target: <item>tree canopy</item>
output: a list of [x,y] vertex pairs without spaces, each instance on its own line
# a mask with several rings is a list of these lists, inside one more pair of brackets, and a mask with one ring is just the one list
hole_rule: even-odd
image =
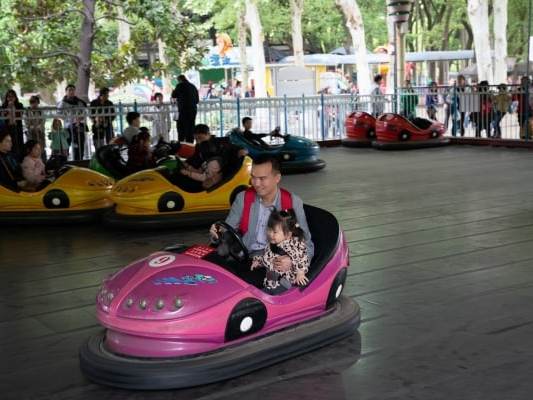
[[[80,61],[80,33],[84,15],[84,4],[94,3],[93,47],[90,57],[91,79],[98,85],[119,85],[147,74],[183,70],[199,65],[210,39],[210,28],[227,33],[237,42],[236,0],[1,0],[0,6],[0,84],[3,88],[19,83],[26,90],[52,86],[63,80],[75,82]],[[466,11],[467,0],[417,0],[410,19],[410,31],[407,37],[407,50],[426,50],[472,48],[472,34]],[[304,49],[308,52],[329,52],[340,46],[348,47],[351,42],[341,11],[336,7],[334,0],[305,0],[302,22]],[[270,44],[292,44],[290,0],[258,0],[265,39]],[[368,50],[387,43],[386,0],[358,0],[364,22]],[[524,59],[527,51],[527,0],[509,0],[508,51],[510,56]],[[135,61],[135,55],[147,46],[155,44],[159,40],[165,43],[167,63],[152,63],[150,71],[143,71]],[[117,41],[118,29],[118,7],[122,7],[121,17],[130,24],[131,40],[119,46]]]

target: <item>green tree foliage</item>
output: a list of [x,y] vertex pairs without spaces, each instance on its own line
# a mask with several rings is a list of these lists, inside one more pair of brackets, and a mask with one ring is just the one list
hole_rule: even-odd
[[[410,22],[411,29],[407,37],[407,45],[410,50],[442,50],[466,48],[471,48],[472,44],[472,40],[467,15],[466,0],[421,0],[416,2],[411,15]],[[467,29],[466,35],[463,33]]]
[[[118,85],[130,81],[147,73],[174,72],[199,65],[205,50],[204,45],[209,38],[209,27],[213,26],[220,32],[226,32],[237,42],[235,2],[243,0],[94,0],[96,4],[94,42],[94,49],[91,55],[91,75],[96,84]],[[19,82],[26,90],[50,87],[63,80],[76,82],[83,0],[0,0],[0,90]],[[411,31],[407,37],[408,49],[448,49],[471,48],[472,40],[466,10],[466,0],[417,0],[411,19]],[[342,14],[332,0],[306,0],[302,21],[305,49],[309,52],[329,52],[338,47],[349,45],[350,40]],[[291,21],[289,0],[258,0],[266,42],[273,44],[291,44]],[[508,53],[520,60],[525,59],[527,52],[528,0],[509,0]],[[369,51],[387,42],[386,0],[358,0],[363,16]],[[143,46],[156,43],[159,38],[165,43],[168,65],[154,64],[151,71],[142,71],[135,61],[135,56]],[[119,49],[117,41],[117,3],[123,6],[125,17],[131,24],[131,41]]]
[[[351,40],[347,31],[342,13],[335,5],[334,0],[305,0],[302,22],[305,50],[309,52],[316,52],[327,53],[338,47],[348,46]],[[291,20],[290,5],[288,0],[260,0],[258,4],[266,41],[273,44],[291,44]],[[385,22],[385,0],[358,0],[365,23],[366,38],[368,46],[373,48],[387,42],[387,32]],[[235,22],[236,18],[234,5],[236,1],[230,0],[212,0],[210,13],[212,23],[218,31],[228,33],[236,42],[237,34]]]
[[[167,44],[167,56],[170,61],[169,65],[163,66],[159,64],[154,65],[154,70],[173,69],[186,69],[200,64],[204,48],[200,39],[204,36],[202,24],[192,23],[189,18],[179,12],[179,7],[183,5],[177,1],[145,0],[128,0],[122,1],[96,0],[94,39],[94,49],[91,55],[91,77],[97,85],[119,85],[142,76],[144,73],[135,61],[135,55],[142,45],[155,42],[160,38]],[[65,79],[70,82],[76,81],[80,40],[80,29],[83,16],[82,2],[75,0],[1,0],[0,5],[0,38],[5,45],[0,52],[0,76],[5,87],[17,81],[28,90],[52,86]],[[122,4],[127,20],[131,23],[132,41],[119,48],[117,41],[117,4]]]
[[507,29],[508,45],[508,55],[517,57],[520,60],[527,60],[528,32],[528,6],[532,3],[528,0],[509,0],[508,9],[508,25]]

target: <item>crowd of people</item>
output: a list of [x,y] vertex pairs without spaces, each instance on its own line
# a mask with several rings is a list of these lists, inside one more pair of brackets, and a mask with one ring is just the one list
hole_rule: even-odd
[[[102,88],[97,97],[88,104],[76,94],[75,85],[68,85],[64,96],[58,105],[50,125],[46,124],[47,119],[37,96],[31,96],[27,109],[23,106],[14,90],[7,90],[0,108],[0,131],[11,140],[11,160],[4,160],[6,166],[15,161],[21,165],[37,143],[41,151],[41,160],[46,164],[46,154],[65,160],[70,156],[75,160],[84,159],[87,135],[91,132],[95,150],[115,140],[116,107],[109,98],[109,88]],[[441,118],[447,129],[451,125],[453,134],[464,136],[467,126],[474,126],[476,138],[483,136],[497,138],[502,137],[502,120],[507,114],[516,113],[520,128],[520,137],[525,138],[531,130],[529,121],[533,115],[530,81],[526,76],[522,78],[520,85],[510,88],[505,83],[491,88],[485,80],[476,84],[468,84],[464,76],[459,75],[453,85],[440,88],[434,81],[422,91],[416,90],[408,80],[400,93],[400,113],[408,119],[417,118],[417,110],[424,109],[428,118],[434,120]],[[130,167],[132,171],[149,167],[154,163],[146,153],[149,148],[160,141],[169,142],[172,128],[172,119],[176,121],[179,142],[198,142],[195,122],[200,97],[214,98],[214,87],[211,82],[207,92],[200,96],[195,86],[181,74],[171,96],[171,103],[175,104],[174,108],[164,104],[163,93],[155,93],[152,105],[141,114],[133,111],[127,115],[128,126],[121,135],[131,147]],[[383,93],[383,76],[376,74],[370,100],[372,113],[377,116],[384,112],[388,100]],[[242,84],[236,80],[228,89],[228,94],[235,97],[250,95],[242,92]],[[150,132],[140,132],[141,117],[150,122]],[[215,173],[219,166],[215,162],[210,165],[210,173]],[[249,134],[247,126],[251,121],[245,120],[243,129],[245,136]],[[256,134],[252,140],[260,141]]]
[[[32,96],[29,100],[29,106],[25,108],[14,90],[7,90],[0,108],[0,132],[8,132],[12,141],[12,153],[20,162],[24,158],[24,141],[34,140],[39,143],[43,150],[43,162],[46,156],[47,141],[51,155],[71,156],[75,160],[83,160],[86,152],[87,136],[91,132],[92,142],[95,149],[111,143],[115,135],[116,107],[109,98],[110,91],[107,87],[100,89],[98,97],[88,103],[76,95],[76,87],[70,84],[66,87],[65,94],[53,112],[55,118],[51,118],[51,126],[47,127],[46,122],[49,116],[46,110],[40,107],[41,99],[37,96]],[[193,133],[199,97],[196,88],[181,74],[178,78],[178,83],[172,94],[171,100],[175,105],[176,110],[175,119],[180,141],[194,142]],[[169,109],[163,106],[163,93],[155,93],[154,104],[143,117],[151,122],[153,142],[162,139],[168,141],[172,123]]]
[[[46,184],[53,171],[46,168],[43,146],[45,133],[42,118],[28,120],[26,135],[31,138],[24,143],[19,119],[13,119],[14,124],[5,123],[0,131],[0,181],[3,186],[15,191],[37,191]],[[178,165],[173,181],[185,190],[192,192],[206,190],[220,183],[226,171],[248,152],[246,150],[233,145],[225,138],[218,138],[212,135],[208,126],[204,124],[189,126],[194,119],[186,114],[195,110],[181,108],[181,115],[185,115],[187,124],[181,122],[181,127],[187,126],[187,134],[182,136],[183,142],[196,142],[194,154],[184,162]],[[94,140],[126,147],[127,151],[126,167],[129,174],[155,167],[157,160],[153,150],[153,143],[165,143],[169,133],[161,130],[163,124],[169,129],[169,119],[163,119],[164,113],[154,115],[163,123],[152,125],[155,141],[148,128],[141,126],[141,114],[134,111],[126,114],[127,126],[121,135],[114,137],[113,129],[108,129],[114,118],[113,114],[98,113],[98,107],[114,107],[108,99],[106,90],[101,90],[99,98],[92,102],[96,121],[93,127]],[[75,149],[82,145],[83,140],[73,138],[73,132],[81,135],[85,132],[83,117],[70,115],[65,120],[65,128],[60,118],[54,118],[48,136],[50,143],[52,157],[61,157],[65,161],[72,143]],[[68,86],[63,108],[78,106],[82,100],[74,96],[73,87]],[[247,116],[243,120],[243,129],[249,137],[255,135],[251,131],[251,119]],[[32,98],[29,112],[39,117],[38,98]],[[22,107],[15,105],[13,113],[24,112]],[[16,94],[9,92],[7,99],[13,97],[17,105]],[[175,92],[176,96],[182,96],[179,85]],[[156,107],[161,103],[162,97],[158,97]],[[15,146],[22,146],[22,151]]]
[[[475,128],[475,137],[481,137],[483,133],[489,138],[502,138],[501,122],[506,115],[516,112],[520,130],[520,137],[524,139],[530,129],[528,120],[533,116],[533,103],[530,98],[532,93],[529,77],[522,77],[519,86],[510,87],[504,83],[492,88],[487,81],[469,85],[464,75],[459,75],[453,85],[443,88],[439,88],[436,82],[432,82],[425,90],[425,94],[419,95],[408,80],[400,95],[400,113],[407,118],[411,119],[416,117],[416,110],[422,100],[422,105],[429,119],[436,120],[438,108],[444,108],[444,117],[442,121],[448,130],[451,121],[452,135],[465,136],[465,130],[469,124]],[[373,101],[373,110],[375,115],[381,111],[376,106],[380,101]]]

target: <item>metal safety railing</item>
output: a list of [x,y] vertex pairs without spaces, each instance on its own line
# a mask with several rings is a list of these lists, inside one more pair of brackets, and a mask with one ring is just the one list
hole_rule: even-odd
[[530,139],[532,134],[530,121],[533,116],[533,92],[528,86],[510,85],[501,86],[475,85],[456,86],[436,87],[432,89],[427,87],[403,88],[398,91],[398,112],[406,116],[414,114],[418,117],[435,119],[445,124],[449,136],[455,137],[511,139],[518,140],[522,139],[526,140]]
[[[519,86],[510,86],[504,90],[497,87],[487,87],[481,90],[470,86],[462,88],[456,87],[439,87],[434,90],[427,88],[402,88],[392,95],[363,96],[354,94],[289,97],[231,99],[216,99],[199,102],[195,123],[206,123],[214,135],[223,136],[234,128],[241,125],[242,118],[246,116],[253,118],[253,132],[269,132],[278,127],[285,133],[307,137],[313,140],[323,141],[340,139],[345,136],[344,122],[348,114],[354,111],[366,111],[376,115],[386,112],[396,112],[409,117],[431,118],[445,123],[448,136],[481,137],[500,137],[506,139],[530,139],[529,121],[533,115],[533,91]],[[128,112],[137,111],[141,116],[141,126],[146,126],[154,137],[162,136],[167,140],[177,140],[177,107],[173,104],[135,103],[125,104],[120,102],[110,107],[40,107],[36,109],[0,109],[0,129],[8,130],[19,141],[37,137],[36,130],[45,130],[41,135],[48,154],[53,120],[59,119],[68,132],[70,159],[89,159],[97,148],[114,136],[121,134],[128,125],[126,119]]]

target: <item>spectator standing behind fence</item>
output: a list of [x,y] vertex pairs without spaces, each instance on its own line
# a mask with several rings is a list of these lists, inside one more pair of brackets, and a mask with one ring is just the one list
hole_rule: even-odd
[[102,88],[99,93],[99,96],[90,103],[90,113],[93,124],[92,126],[93,142],[95,149],[97,149],[102,146],[110,143],[114,136],[113,123],[116,117],[115,113],[114,104],[109,99],[109,88]]
[[482,81],[478,84],[477,91],[478,92],[473,94],[474,104],[477,104],[477,110],[473,110],[472,115],[472,119],[476,125],[475,136],[477,137],[481,137],[481,132],[485,130],[487,137],[490,137],[490,123],[492,120],[492,102],[488,81]]
[[506,84],[500,84],[498,87],[498,93],[494,95],[493,100],[493,126],[494,132],[493,137],[497,138],[501,138],[501,128],[500,124],[503,118],[508,111],[512,101],[511,96],[508,92]]
[[443,101],[445,109],[445,113],[444,120],[445,129],[448,130],[450,117],[452,120],[452,133],[455,137],[456,131],[456,121],[458,106],[458,104],[455,87],[456,87],[456,82],[454,81],[451,87],[449,87],[444,91],[443,96]]
[[24,141],[23,124],[22,120],[24,107],[20,102],[15,91],[11,89],[6,92],[2,106],[3,127],[3,131],[8,133],[11,137],[13,145],[12,146],[12,152],[20,163],[24,155]]
[[52,156],[61,156],[68,157],[69,147],[68,141],[70,136],[69,132],[63,128],[61,120],[55,117],[52,122],[52,128],[48,135],[49,140],[51,141],[50,145],[51,151]]
[[27,136],[29,140],[33,140],[39,143],[44,150],[45,144],[45,120],[42,115],[42,112],[39,108],[40,102],[40,98],[37,96],[31,96],[29,101],[30,107],[26,111],[26,120]]
[[429,87],[429,92],[427,93],[425,101],[426,111],[429,119],[433,120],[437,120],[437,107],[439,103],[437,83],[433,81]]
[[169,109],[163,104],[163,94],[159,92],[154,94],[154,99],[155,105],[150,109],[151,113],[144,116],[146,120],[152,121],[152,126],[153,142],[157,142],[161,140],[168,142],[170,141],[171,120],[170,113]]
[[418,95],[414,91],[411,84],[411,80],[405,80],[405,87],[402,92],[400,99],[401,105],[401,115],[408,119],[414,119],[416,116],[416,108],[418,104]]
[[75,93],[76,89],[74,85],[69,84],[66,89],[66,94],[58,106],[64,116],[65,124],[65,128],[70,132],[69,145],[72,144],[73,150],[73,156],[74,160],[82,160],[84,155],[86,137],[84,136],[87,129],[85,117],[85,107],[87,106],[86,102],[76,96]]
[[384,107],[385,99],[382,93],[381,88],[381,84],[383,80],[383,76],[379,74],[374,76],[374,85],[371,94],[372,114],[376,117],[384,113]]
[[235,86],[233,90],[233,97],[237,98],[241,98],[242,96],[242,85],[240,81],[238,80],[235,81]]
[[[513,96],[513,100],[517,101],[517,109],[518,119],[520,126],[520,137],[523,139],[530,136],[528,120],[532,115],[531,98],[532,92],[531,94],[530,81],[526,75],[521,78],[521,84],[517,91],[517,93]],[[529,93],[529,99],[527,98]]]
[[459,75],[457,80],[457,84],[456,89],[454,95],[457,100],[459,111],[459,127],[460,135],[463,136],[465,135],[465,124],[467,115],[471,108],[472,99],[471,94],[471,88],[466,85],[466,79],[463,75]]
[[187,141],[185,142],[193,143],[194,139],[194,130],[197,111],[197,106],[199,102],[199,96],[196,87],[191,83],[190,83],[184,75],[178,75],[178,83],[172,93],[172,100],[176,102],[178,107],[178,118],[177,122],[178,138],[180,142]]

